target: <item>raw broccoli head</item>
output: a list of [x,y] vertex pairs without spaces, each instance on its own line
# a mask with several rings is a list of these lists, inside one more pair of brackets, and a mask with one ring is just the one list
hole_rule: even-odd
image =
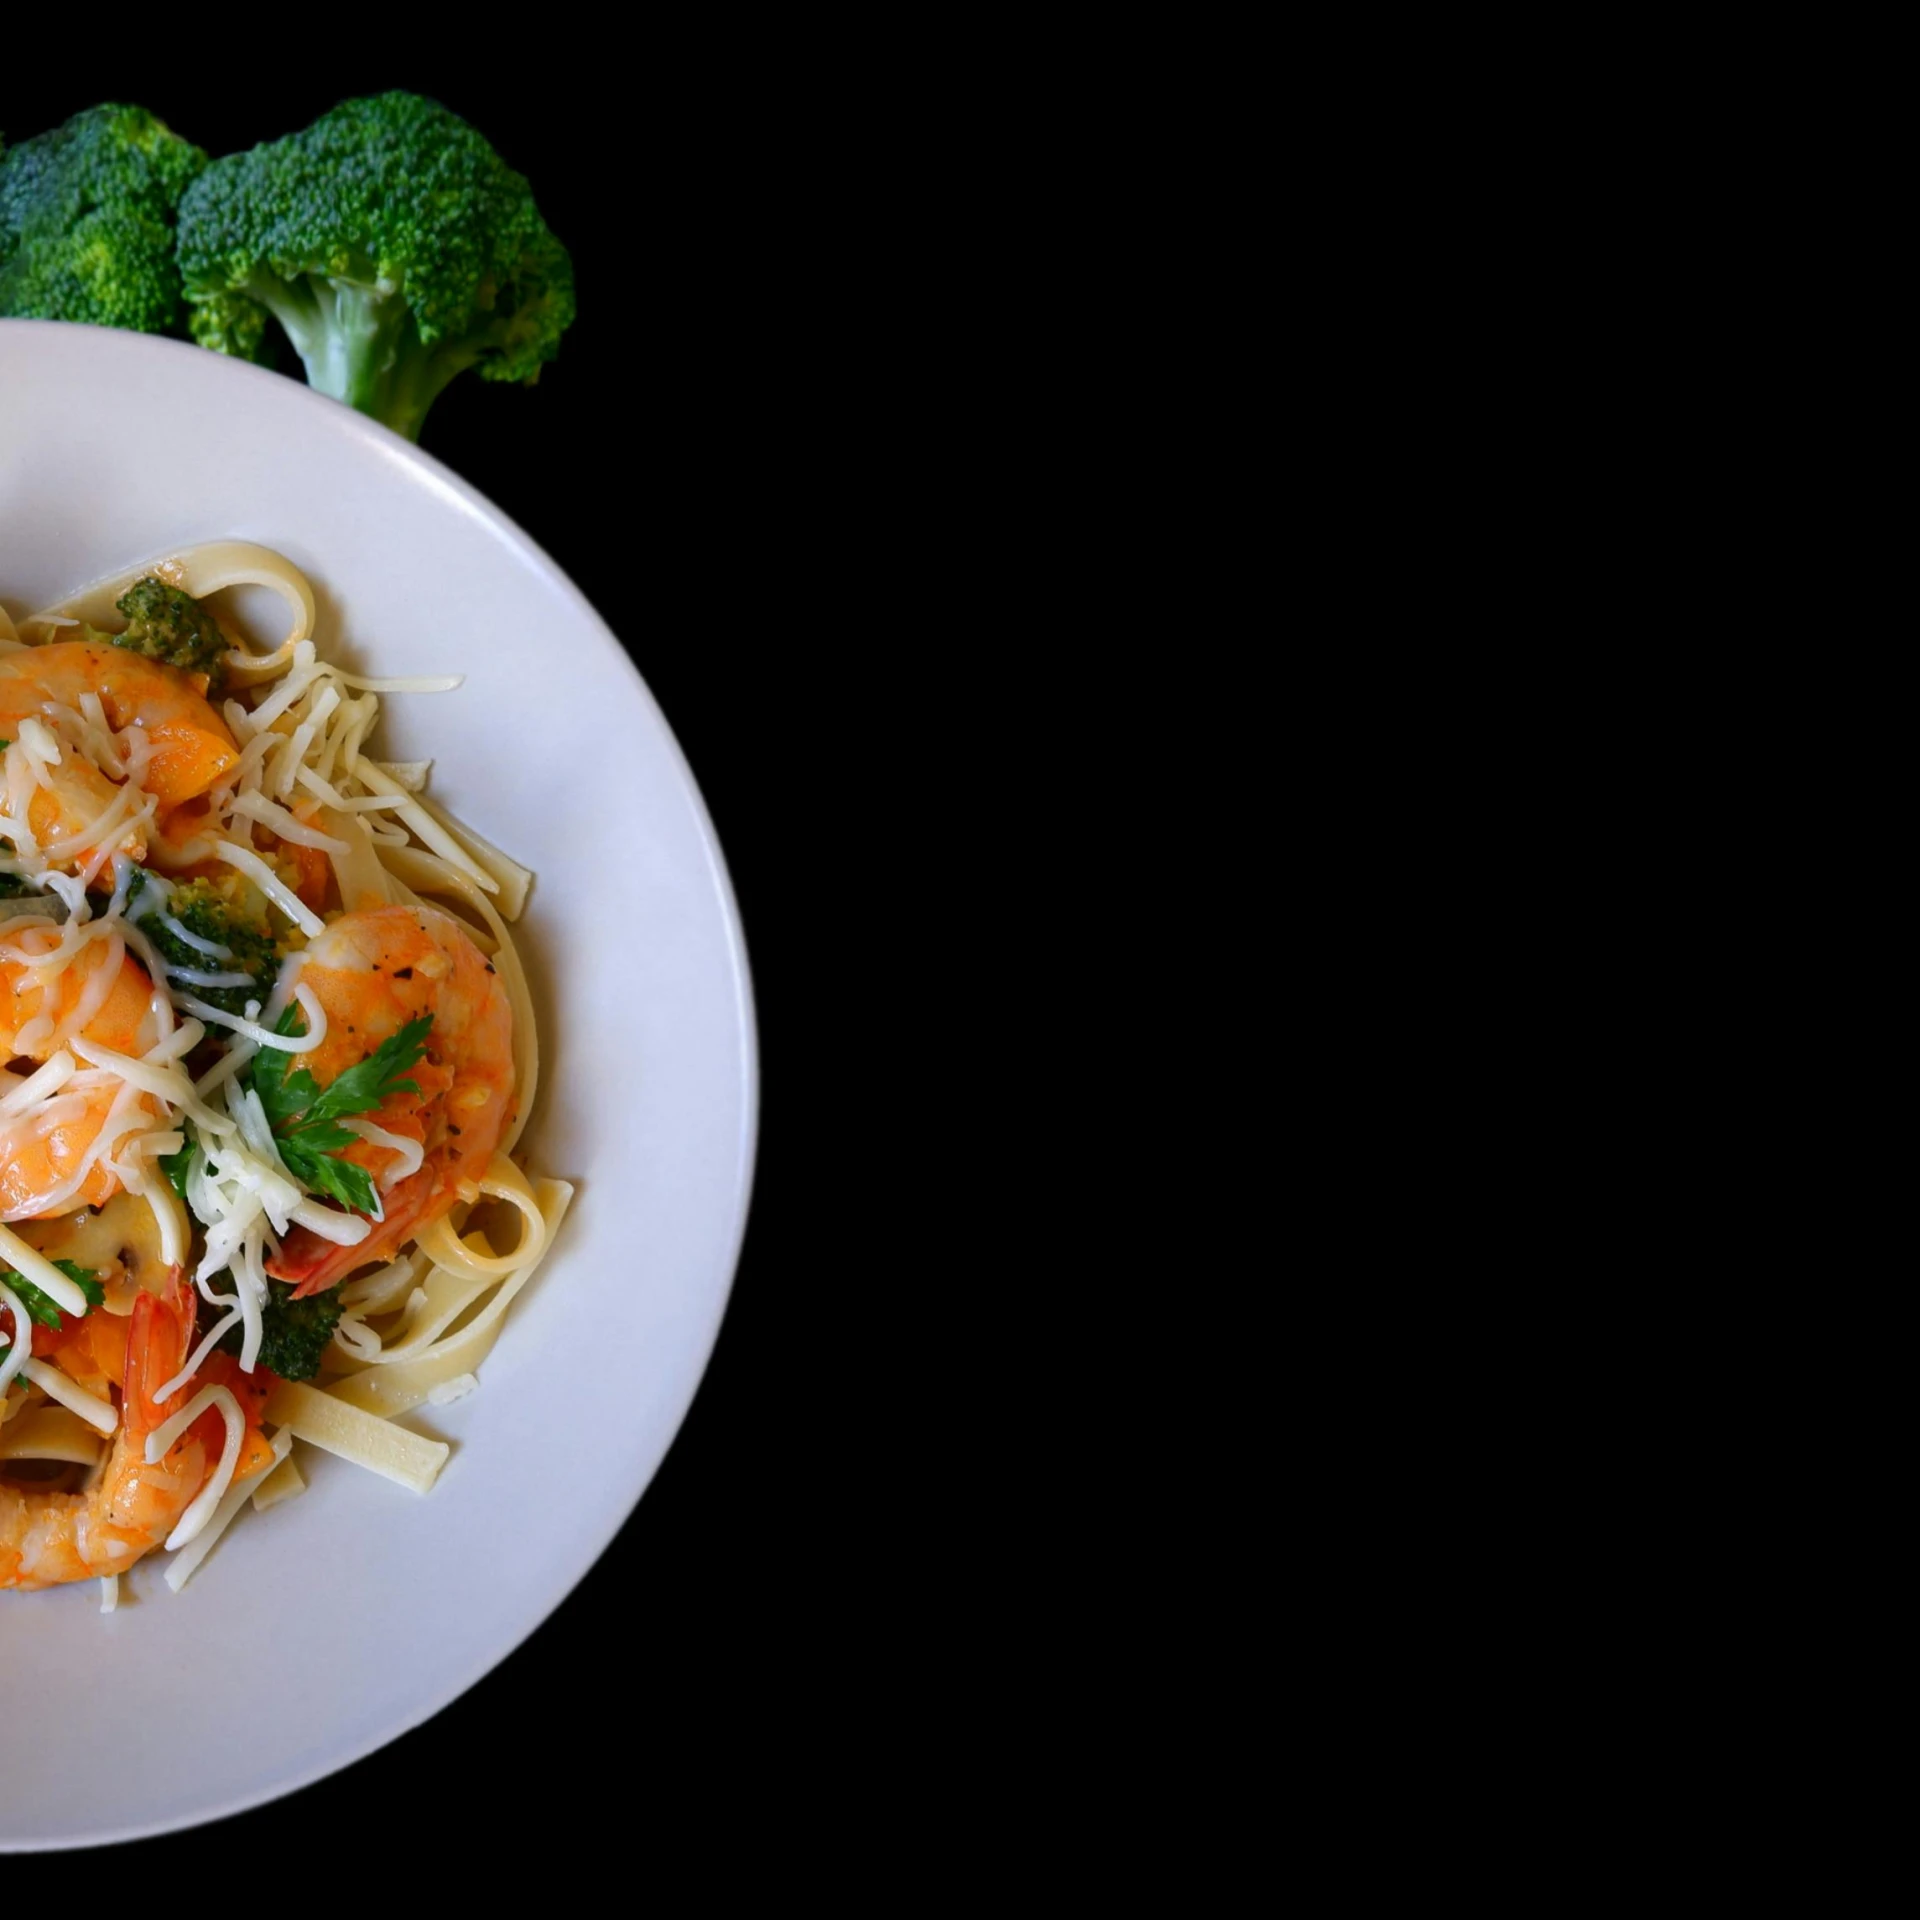
[[0,162],[0,316],[72,321],[151,332],[181,331],[184,318],[174,225],[181,196],[206,163],[206,155],[139,107],[111,105],[86,110],[59,128],[10,148]]
[[187,317],[190,337],[202,347],[257,364],[272,365],[273,344],[267,333],[271,316],[259,303],[240,293],[214,293],[196,299],[189,305]]
[[571,259],[540,215],[525,177],[508,167],[482,135],[450,111],[415,94],[393,93],[341,104],[303,132],[216,162],[194,183],[181,208],[179,252],[189,302],[210,312],[194,329],[201,344],[227,351],[248,300],[272,311],[304,360],[310,384],[416,440],[427,409],[452,378],[472,366],[488,379],[531,383],[557,349],[575,310]]

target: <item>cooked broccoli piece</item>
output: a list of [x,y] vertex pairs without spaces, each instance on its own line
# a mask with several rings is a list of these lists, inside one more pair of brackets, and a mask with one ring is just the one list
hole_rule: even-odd
[[[314,1377],[344,1310],[338,1287],[300,1300],[293,1299],[293,1286],[269,1280],[269,1297],[263,1308],[263,1341],[258,1363],[284,1379],[302,1381]],[[223,1349],[237,1356],[241,1352],[243,1329],[237,1324],[219,1344]],[[211,1284],[230,1294],[234,1285],[231,1272],[223,1272]]]
[[206,164],[207,156],[142,108],[109,104],[82,112],[59,128],[12,147],[0,162],[0,316],[71,321],[150,332],[181,332],[185,319],[175,247],[175,221],[182,193]]
[[[140,927],[169,969],[182,968],[195,972],[244,973],[252,977],[250,986],[182,988],[229,1014],[243,1017],[248,1001],[266,1002],[274,986],[280,962],[278,946],[262,912],[251,903],[249,885],[240,877],[194,880],[168,888],[143,872],[128,899],[127,917]],[[207,954],[167,928],[164,915],[201,940],[230,950],[230,959]]]
[[451,111],[416,95],[397,92],[343,103],[299,134],[217,161],[195,181],[181,206],[179,250],[188,301],[213,310],[195,325],[195,338],[222,351],[247,336],[242,301],[256,302],[276,316],[305,363],[310,384],[416,440],[429,406],[450,381],[470,366],[489,380],[533,383],[576,312],[571,257],[542,220],[525,177],[509,168],[481,134]]
[[117,610],[129,620],[125,631],[105,637],[114,645],[186,671],[208,675],[210,693],[218,694],[224,677],[224,657],[230,643],[204,608],[192,596],[152,575],[140,579],[116,603]]

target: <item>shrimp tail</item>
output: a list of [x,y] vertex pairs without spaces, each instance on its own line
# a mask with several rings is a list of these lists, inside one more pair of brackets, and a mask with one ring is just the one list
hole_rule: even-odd
[[271,1277],[294,1285],[293,1299],[305,1299],[332,1287],[366,1259],[360,1247],[343,1248],[304,1227],[295,1227],[286,1237],[280,1255],[266,1262],[266,1270]]
[[442,1177],[437,1153],[416,1173],[394,1187],[383,1199],[383,1218],[366,1239],[353,1245],[339,1245],[305,1227],[295,1226],[286,1237],[280,1255],[267,1261],[266,1270],[271,1277],[295,1284],[294,1299],[304,1299],[335,1286],[362,1267],[391,1259],[428,1215]]
[[[136,1301],[129,1337],[128,1386],[124,1396],[123,1417],[130,1442],[143,1453],[146,1439],[205,1385],[225,1386],[233,1393],[246,1422],[247,1436],[235,1475],[253,1472],[271,1453],[263,1437],[264,1406],[276,1377],[263,1370],[245,1374],[231,1355],[217,1351],[209,1356],[193,1376],[163,1402],[159,1391],[185,1367],[197,1329],[196,1293],[178,1268],[165,1295],[142,1294]],[[225,1431],[220,1415],[210,1409],[176,1444],[175,1450],[196,1439],[209,1459],[218,1454]]]
[[164,1295],[141,1291],[134,1300],[129,1331],[127,1382],[122,1415],[131,1438],[144,1442],[183,1401],[182,1396],[192,1390],[189,1382],[165,1402],[158,1397],[161,1388],[181,1372],[190,1353],[195,1323],[194,1295],[181,1269],[175,1268]]

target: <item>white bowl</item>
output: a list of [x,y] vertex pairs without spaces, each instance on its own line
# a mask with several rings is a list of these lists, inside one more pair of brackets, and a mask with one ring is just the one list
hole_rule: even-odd
[[[391,757],[433,759],[435,796],[540,876],[520,933],[542,1018],[546,1081],[525,1144],[534,1169],[580,1187],[555,1254],[514,1310],[475,1396],[407,1423],[455,1445],[438,1487],[423,1499],[310,1450],[308,1495],[238,1523],[180,1596],[165,1589],[158,1554],[127,1579],[121,1611],[102,1617],[95,1584],[0,1597],[0,1852],[108,1841],[184,1827],[257,1805],[346,1765],[422,1722],[487,1673],[545,1620],[611,1540],[658,1468],[691,1401],[721,1323],[744,1228],[755,1141],[758,1069],[747,967],[730,883],[694,780],[657,708],[616,640],[555,564],[470,487],[394,435],[289,379],[172,342],[85,327],[0,322],[0,597],[17,616],[111,570],[208,538],[252,539],[288,554],[316,584],[322,650],[383,673],[465,672],[459,693],[386,702]],[[164,465],[124,455],[129,421],[139,446],[167,449]]]

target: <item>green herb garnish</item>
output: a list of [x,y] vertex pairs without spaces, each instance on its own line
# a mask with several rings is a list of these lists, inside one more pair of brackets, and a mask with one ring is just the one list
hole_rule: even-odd
[[[338,1123],[344,1118],[376,1110],[395,1092],[421,1093],[417,1083],[405,1077],[422,1058],[433,1018],[425,1016],[407,1024],[363,1061],[343,1072],[323,1091],[304,1067],[289,1073],[292,1055],[284,1049],[262,1048],[248,1070],[249,1083],[258,1096],[285,1166],[303,1184],[362,1214],[377,1216],[381,1208],[368,1170],[336,1157],[359,1142],[359,1136]],[[298,1038],[308,1030],[303,1011],[297,1005],[287,1008],[275,1030],[284,1037]]]
[[[39,1288],[15,1271],[7,1271],[0,1279],[17,1297],[33,1322],[52,1330],[58,1331],[63,1323],[62,1310]],[[86,1269],[70,1261],[60,1260],[53,1263],[62,1274],[78,1286],[87,1299],[89,1312],[103,1305],[104,1291],[93,1270]],[[0,1340],[0,1351],[11,1345],[10,1336]]]

